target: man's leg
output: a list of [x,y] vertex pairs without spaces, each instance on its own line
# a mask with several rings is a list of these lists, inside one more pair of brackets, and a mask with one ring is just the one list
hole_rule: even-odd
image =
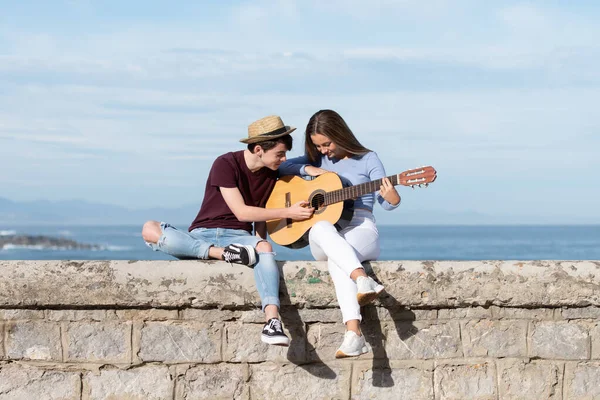
[[142,231],[142,236],[149,247],[156,251],[161,251],[180,259],[208,259],[212,250],[213,243],[206,238],[197,236],[195,237],[184,231],[179,230],[167,223],[155,221],[149,221],[144,224]]
[[261,340],[268,344],[284,346],[289,346],[289,339],[283,330],[280,319],[279,314],[280,303],[279,298],[279,282],[280,278],[279,269],[275,260],[275,254],[270,243],[266,241],[262,241],[257,244],[256,248],[258,255],[258,262],[254,268],[255,281],[261,298],[262,307],[265,314],[266,323],[261,334]]
[[289,346],[289,338],[285,334],[282,327],[279,315],[280,302],[279,299],[279,282],[280,278],[279,269],[275,260],[275,254],[270,243],[254,235],[248,234],[235,230],[230,230],[224,233],[218,244],[224,246],[228,243],[235,243],[247,246],[252,246],[256,248],[257,256],[257,262],[254,267],[254,275],[257,289],[261,299],[262,309],[265,313],[265,318],[266,322],[260,339],[265,343],[284,346]]

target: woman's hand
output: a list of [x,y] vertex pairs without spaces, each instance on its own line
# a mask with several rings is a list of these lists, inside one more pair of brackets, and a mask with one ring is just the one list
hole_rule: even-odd
[[329,172],[329,171],[310,165],[306,165],[305,168],[305,172],[310,176],[315,177],[323,174]]
[[387,177],[382,179],[382,183],[383,183],[380,187],[380,195],[389,203],[394,206],[398,205],[401,199],[400,196],[395,188]]

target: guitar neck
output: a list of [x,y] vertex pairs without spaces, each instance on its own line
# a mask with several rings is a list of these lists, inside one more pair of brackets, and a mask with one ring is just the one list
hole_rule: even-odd
[[[382,185],[383,179],[376,180],[356,185],[325,193],[325,201],[324,205],[328,205],[359,197],[379,190],[381,185]],[[401,184],[398,179],[399,175],[393,175],[387,177],[394,186]]]

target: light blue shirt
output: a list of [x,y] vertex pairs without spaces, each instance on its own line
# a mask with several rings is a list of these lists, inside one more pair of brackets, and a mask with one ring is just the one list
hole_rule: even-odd
[[[305,170],[306,165],[311,165],[330,171],[337,173],[340,177],[344,186],[350,186],[368,182],[386,177],[385,170],[379,158],[375,152],[369,152],[364,155],[343,159],[330,158],[323,156],[313,164],[309,163],[308,157],[305,155],[288,160],[280,165],[279,170],[280,176],[291,175],[295,175],[305,177],[309,176]],[[399,204],[395,206],[388,202],[377,192],[364,195],[356,199],[354,203],[354,208],[363,208],[372,211],[374,203],[375,197],[384,210],[392,210],[397,208]]]

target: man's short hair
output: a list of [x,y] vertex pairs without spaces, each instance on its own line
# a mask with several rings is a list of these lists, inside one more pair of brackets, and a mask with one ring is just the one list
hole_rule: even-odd
[[288,151],[292,150],[293,140],[292,135],[285,135],[278,138],[271,140],[262,141],[255,143],[248,144],[248,150],[253,153],[255,146],[260,145],[263,150],[266,151],[270,150],[276,146],[280,143],[284,143]]

